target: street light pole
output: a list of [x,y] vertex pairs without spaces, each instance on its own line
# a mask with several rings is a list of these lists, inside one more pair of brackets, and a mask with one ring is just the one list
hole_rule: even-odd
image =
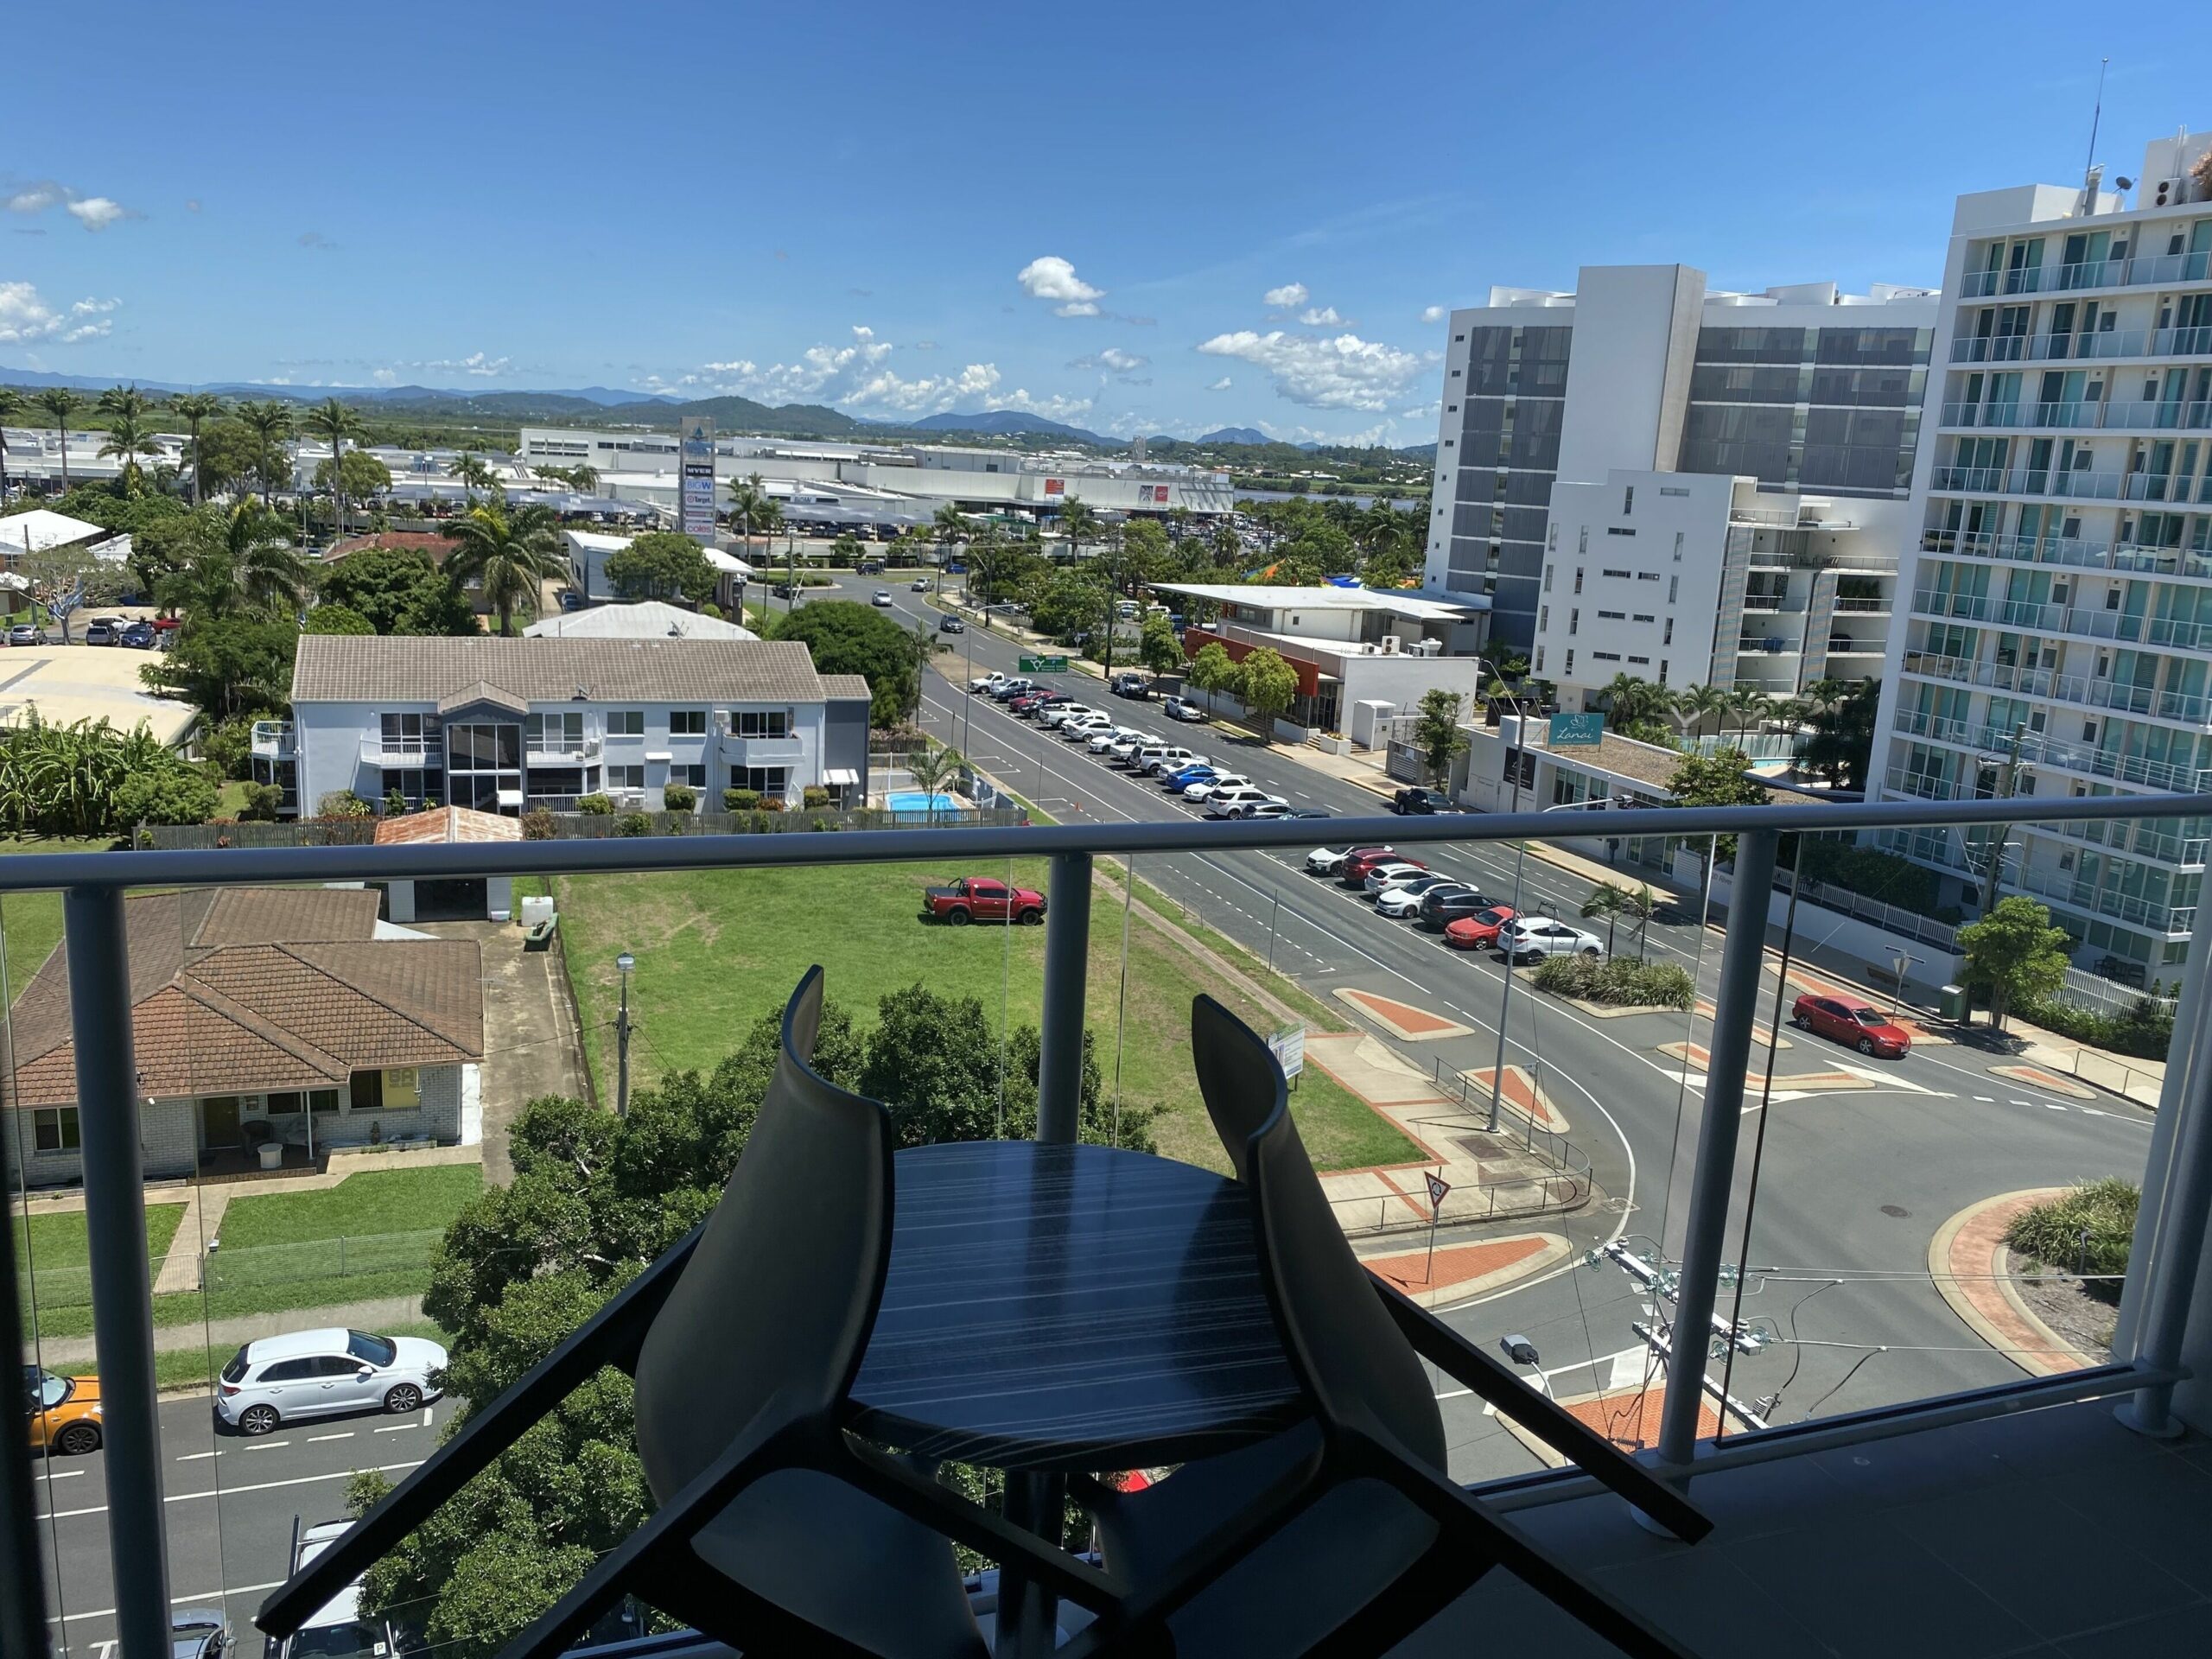
[[[1496,1134],[1499,1129],[1510,995],[1515,976],[1515,957],[1507,931],[1521,920],[1519,904],[1526,850],[1526,838],[1521,840],[1516,854],[1513,896],[1510,907],[1515,914],[1501,925],[1498,937],[1505,955],[1505,961],[1491,1097],[1484,1133]],[[1561,803],[1541,810],[1541,813],[1612,804],[1612,796],[1592,800]],[[1514,769],[1514,803],[1517,811],[1520,769],[1517,760]]]
[[627,950],[618,955],[616,965],[621,976],[621,991],[617,1022],[618,1057],[617,1116],[626,1118],[629,1086],[629,1045],[632,1028],[628,1010],[629,976],[634,966],[634,956]]

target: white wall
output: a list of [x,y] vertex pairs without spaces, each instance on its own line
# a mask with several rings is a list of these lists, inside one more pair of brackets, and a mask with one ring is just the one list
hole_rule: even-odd
[[1644,469],[1672,466],[1675,457],[1675,442],[1661,448],[1662,429],[1679,441],[1681,405],[1669,409],[1669,391],[1678,385],[1677,399],[1687,395],[1686,353],[1694,346],[1705,285],[1703,273],[1682,265],[1584,266],[1578,274],[1573,336],[1557,471],[1560,480],[1595,480],[1614,467]]

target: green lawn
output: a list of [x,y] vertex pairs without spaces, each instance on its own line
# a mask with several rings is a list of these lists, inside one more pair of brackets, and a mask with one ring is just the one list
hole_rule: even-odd
[[[86,1219],[82,1211],[22,1214],[19,1210],[10,1215],[18,1262],[29,1267],[29,1293],[18,1298],[28,1319],[34,1294],[41,1325],[50,1334],[68,1334],[60,1328],[81,1321],[89,1331],[91,1299]],[[156,1272],[167,1254],[183,1213],[183,1204],[149,1204],[146,1214],[149,1267]]]
[[[711,1067],[763,1012],[779,1008],[810,964],[826,968],[828,995],[868,1024],[882,995],[919,982],[940,995],[975,995],[994,1023],[1035,1024],[1039,1017],[1044,929],[931,925],[918,919],[921,887],[959,874],[900,864],[556,877],[565,960],[578,1001],[588,1058],[603,1099],[612,1099],[618,954],[632,950],[633,1088],[669,1070]],[[1166,1154],[1218,1169],[1227,1166],[1198,1094],[1187,1050],[1192,997],[1206,990],[1262,1030],[1274,1021],[1241,992],[1209,976],[1205,964],[1135,918],[1130,929],[1125,1010],[1120,891],[1102,882],[1095,894],[1087,1005],[1109,1099],[1114,1096],[1118,1015],[1121,1099],[1164,1109],[1154,1133]],[[1418,1152],[1381,1117],[1329,1079],[1309,1071],[1294,1102],[1306,1141],[1319,1165],[1337,1167],[1414,1159]],[[1045,885],[1041,860],[1015,864],[1010,879],[1033,887]]]
[[[10,999],[17,996],[61,938],[61,901],[59,891],[15,893],[0,897],[0,932],[4,932],[4,957]],[[0,837],[0,855],[109,850],[116,845],[111,839],[102,837]]]

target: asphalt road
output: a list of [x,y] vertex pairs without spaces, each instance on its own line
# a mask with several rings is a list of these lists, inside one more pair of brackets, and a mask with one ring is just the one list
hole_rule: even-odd
[[[453,1407],[442,1401],[404,1418],[370,1414],[302,1421],[261,1440],[245,1440],[221,1427],[205,1398],[168,1400],[160,1408],[171,1597],[178,1607],[224,1604],[246,1659],[258,1659],[261,1640],[250,1621],[263,1596],[287,1576],[294,1517],[308,1525],[344,1516],[346,1481],[356,1469],[381,1468],[395,1481],[429,1454]],[[115,1595],[108,1551],[105,1451],[84,1456],[34,1459],[34,1480],[49,1609],[57,1646],[85,1659],[106,1659],[113,1641]]]
[[[1741,1317],[1764,1344],[1732,1359],[1728,1390],[1779,1423],[2017,1378],[2018,1369],[1980,1343],[1940,1299],[1927,1270],[1934,1231],[1966,1205],[2005,1191],[2116,1173],[2139,1179],[2152,1115],[2115,1097],[2076,1101],[1990,1076],[1993,1056],[1953,1044],[1923,1043],[1902,1062],[1869,1059],[1809,1035],[1792,1033],[1776,1074],[1854,1071],[1875,1087],[1778,1093],[1765,1113],[1753,1104],[1745,1116],[1729,1250],[1746,1262]],[[1448,949],[1435,934],[1378,916],[1357,894],[1304,873],[1299,855],[1256,851],[1245,855],[1183,854],[1139,858],[1138,871],[1190,912],[1325,999],[1338,988],[1371,989],[1452,1017],[1472,1035],[1395,1046],[1420,1068],[1486,1069],[1494,1063],[1503,980],[1491,957]],[[1709,1041],[1707,1017],[1639,1015],[1595,1020],[1522,983],[1511,992],[1508,1061],[1535,1069],[1592,1165],[1605,1201],[1553,1228],[1584,1251],[1619,1236],[1646,1253],[1677,1252],[1704,1080],[1657,1050],[1667,1041]],[[1015,670],[1016,644],[972,626],[941,653],[924,690],[923,722],[988,772],[1063,821],[1113,822],[1195,816],[1197,810],[964,690],[971,675]],[[1650,1380],[1653,1357],[1634,1326],[1652,1322],[1648,1292],[1620,1266],[1570,1266],[1453,1311],[1452,1321],[1488,1345],[1509,1332],[1530,1338],[1552,1392],[1567,1397]],[[1370,817],[1386,810],[1372,792],[1304,765],[1238,728],[1168,721],[1153,702],[1111,701],[1132,723],[1229,764],[1295,805]],[[1471,1478],[1529,1469],[1529,1454],[1447,1383],[1442,1384],[1456,1476]],[[1652,925],[1649,949],[1691,969],[1707,998],[1717,983],[1722,934],[1685,914]],[[1494,845],[1429,846],[1421,859],[1502,899],[1515,890],[1514,855]],[[1521,870],[1524,906],[1573,918],[1589,884],[1534,857]],[[938,613],[902,582],[849,581],[835,595],[861,597],[888,585],[900,620],[935,622]],[[1748,1251],[1741,1243],[1755,1149],[1760,1173]],[[1763,978],[1762,1027],[1777,988],[1770,969]],[[1071,674],[1070,689],[1104,693],[1094,680]],[[1767,1051],[1753,1048],[1755,1101]],[[1317,823],[1316,843],[1342,838]]]

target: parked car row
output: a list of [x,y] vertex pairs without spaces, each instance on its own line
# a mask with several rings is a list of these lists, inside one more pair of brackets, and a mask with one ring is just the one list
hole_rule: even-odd
[[969,691],[1004,702],[1011,714],[1031,720],[1070,744],[1081,744],[1087,752],[1135,775],[1156,779],[1165,791],[1192,804],[1206,817],[1244,820],[1292,817],[1325,817],[1331,815],[1319,809],[1294,809],[1285,798],[1268,792],[1246,776],[1215,766],[1206,757],[1156,734],[1120,723],[1113,712],[1080,702],[1071,693],[1042,688],[1028,678],[993,672],[970,680]]
[[1495,901],[1468,883],[1432,870],[1421,861],[1401,855],[1392,845],[1321,846],[1307,855],[1305,867],[1309,874],[1333,877],[1347,888],[1365,893],[1382,916],[1407,920],[1441,935],[1455,949],[1499,950],[1516,963],[1555,955],[1602,956],[1605,947],[1598,937],[1548,917],[1521,915],[1514,906]]

